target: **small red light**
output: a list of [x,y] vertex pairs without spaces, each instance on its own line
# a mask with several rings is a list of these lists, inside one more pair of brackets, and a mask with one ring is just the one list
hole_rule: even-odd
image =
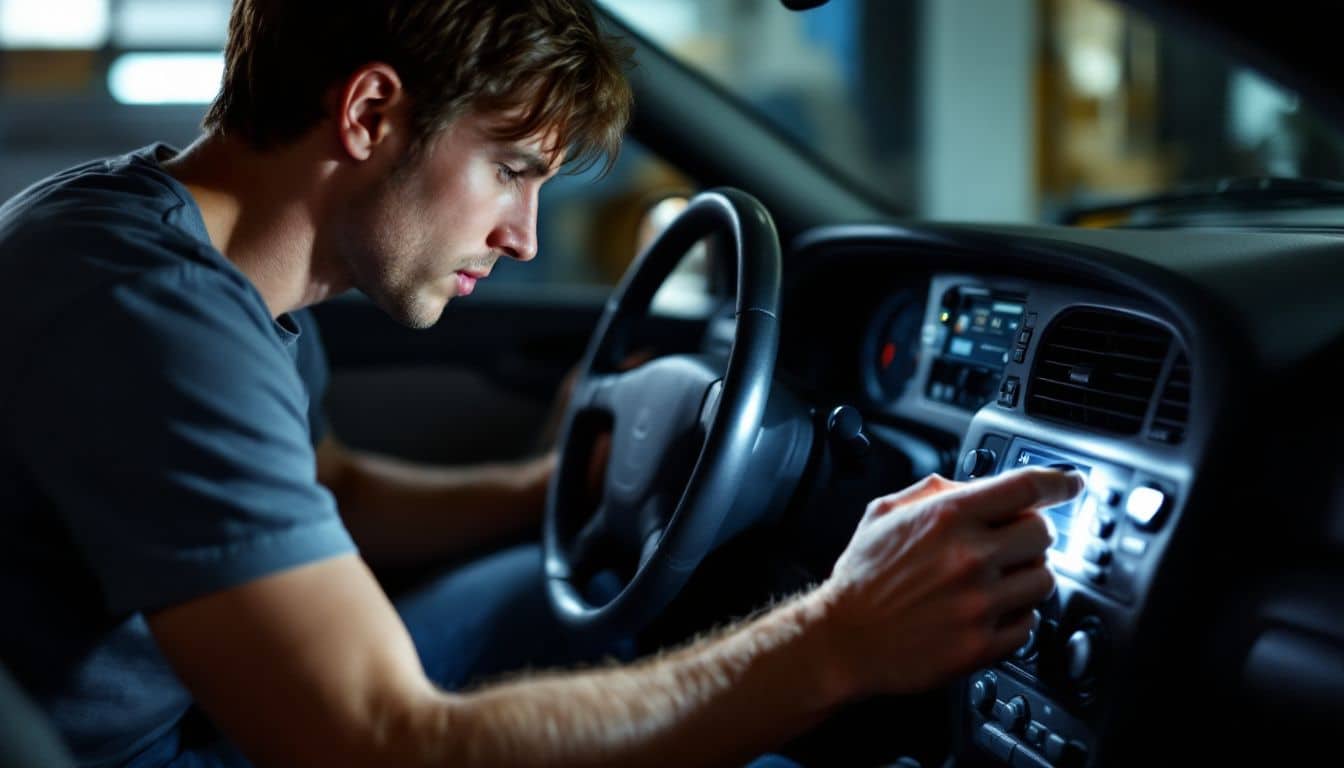
[[883,368],[889,367],[895,359],[896,353],[896,348],[893,342],[888,342],[882,347],[880,361]]

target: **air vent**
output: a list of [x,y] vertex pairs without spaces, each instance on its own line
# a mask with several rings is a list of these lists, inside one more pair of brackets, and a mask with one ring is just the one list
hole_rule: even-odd
[[1117,434],[1131,435],[1140,433],[1172,340],[1170,333],[1156,324],[1127,315],[1097,310],[1076,310],[1063,314],[1045,330],[1038,349],[1028,391],[1028,413]]
[[1149,439],[1170,444],[1178,444],[1183,440],[1189,417],[1191,378],[1190,364],[1184,351],[1181,351],[1174,362],[1161,393],[1148,434]]

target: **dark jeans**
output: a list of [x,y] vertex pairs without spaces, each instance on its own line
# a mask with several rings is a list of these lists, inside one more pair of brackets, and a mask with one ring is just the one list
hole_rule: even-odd
[[[535,545],[520,545],[460,566],[393,601],[407,626],[428,676],[441,687],[454,691],[512,672],[568,666],[611,658],[627,660],[632,653],[627,643],[601,645],[577,642],[556,622],[545,593],[540,549]],[[129,764],[137,768],[152,766],[179,768],[243,768],[249,764],[231,745],[218,738],[201,745],[199,737],[185,736],[180,728],[154,744]],[[797,766],[794,762],[771,756],[754,763],[752,768],[783,768]]]

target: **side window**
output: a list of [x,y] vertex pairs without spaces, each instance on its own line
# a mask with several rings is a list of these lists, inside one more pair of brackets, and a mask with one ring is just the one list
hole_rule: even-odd
[[656,222],[666,223],[668,207],[659,205],[669,198],[686,198],[694,192],[688,179],[633,138],[627,137],[613,167],[603,176],[601,164],[577,174],[562,171],[542,188],[538,226],[538,258],[530,263],[500,262],[494,275],[508,282],[574,286],[607,287],[615,285],[650,235],[649,228]]

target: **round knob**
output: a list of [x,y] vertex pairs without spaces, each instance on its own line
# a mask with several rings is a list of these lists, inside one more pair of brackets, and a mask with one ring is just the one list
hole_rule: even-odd
[[978,477],[992,471],[996,463],[997,457],[994,451],[984,448],[969,450],[964,456],[961,463],[962,472],[968,477]]
[[1064,671],[1069,680],[1076,684],[1085,682],[1095,675],[1099,650],[1099,633],[1094,627],[1086,626],[1074,631],[1068,638],[1065,646]]
[[1033,610],[1032,614],[1033,620],[1032,626],[1028,635],[1027,641],[1014,652],[1014,656],[1019,659],[1027,659],[1035,653],[1038,642],[1038,635],[1041,625],[1042,617],[1039,610]]
[[856,454],[860,454],[866,451],[870,445],[870,440],[863,431],[864,424],[862,416],[856,408],[848,405],[841,405],[832,410],[828,416],[827,423],[827,429],[829,437],[844,446],[848,450]]
[[988,712],[995,700],[997,692],[996,679],[992,673],[986,672],[971,685],[970,700],[973,707],[982,712]]
[[998,719],[1003,728],[1011,733],[1024,726],[1030,715],[1029,703],[1021,695],[1012,697],[998,712]]

